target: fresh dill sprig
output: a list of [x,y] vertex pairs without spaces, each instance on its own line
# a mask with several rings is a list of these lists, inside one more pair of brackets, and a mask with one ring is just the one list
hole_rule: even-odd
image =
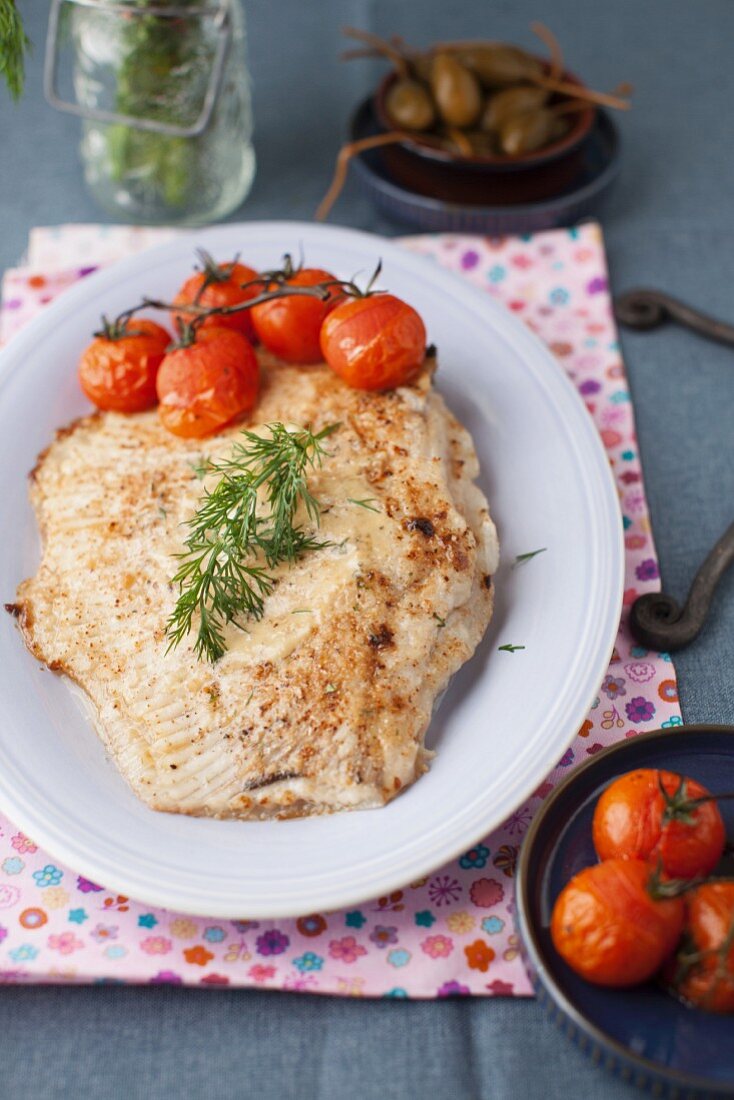
[[[214,662],[225,653],[224,627],[230,622],[241,628],[244,618],[262,618],[265,598],[273,591],[274,581],[267,571],[282,561],[295,562],[304,552],[328,546],[294,522],[297,508],[302,503],[308,518],[318,527],[321,510],[307,483],[307,472],[321,465],[326,452],[323,442],[339,425],[331,425],[314,435],[309,429],[290,430],[280,423],[268,425],[263,436],[245,430],[226,461],[206,463],[205,475],[218,474],[220,478],[214,490],[206,490],[195,515],[187,522],[189,532],[173,583],[178,585],[179,597],[166,628],[170,651],[190,633],[195,615],[200,618],[194,649],[196,656]],[[258,510],[258,490],[264,490],[266,510]]]
[[201,460],[197,462],[188,462],[187,464],[192,470],[198,480],[203,480],[208,470],[207,460]]
[[352,503],[363,508],[373,512],[379,513],[380,511],[379,507],[374,507],[374,502],[377,498],[365,498],[363,499],[347,498],[348,502]]
[[531,560],[538,555],[544,552],[548,549],[545,547],[529,552],[517,555],[513,564],[513,568],[518,565],[521,565]]
[[12,98],[17,101],[23,92],[25,73],[25,57],[30,47],[30,42],[24,31],[21,17],[16,7],[15,0],[0,0],[0,76],[5,82]]
[[526,648],[524,645],[504,644],[498,647],[498,651],[504,652],[508,652],[513,653],[520,650],[524,650]]

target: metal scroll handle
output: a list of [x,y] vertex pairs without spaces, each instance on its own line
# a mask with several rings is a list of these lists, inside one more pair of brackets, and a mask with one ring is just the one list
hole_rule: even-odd
[[720,538],[696,574],[684,606],[680,608],[674,599],[665,593],[649,593],[637,598],[631,608],[629,624],[634,637],[648,648],[671,652],[684,647],[697,637],[704,625],[718,582],[734,560],[734,523]]
[[704,337],[734,347],[734,326],[719,320],[689,306],[677,299],[655,289],[634,289],[617,296],[614,301],[614,310],[617,321],[623,326],[642,331],[652,330],[662,325],[667,320],[673,320]]
[[[631,607],[629,626],[635,638],[648,648],[669,651],[680,649],[695,639],[703,628],[718,582],[734,560],[734,523],[717,542],[695,576],[685,603],[682,609],[673,598],[664,593],[649,593],[638,598]],[[620,325],[641,331],[652,330],[669,320],[673,320],[706,338],[734,347],[734,326],[711,317],[662,292],[652,289],[634,289],[617,296],[614,301],[615,316]]]
[[[44,65],[44,94],[47,101],[53,108],[96,121],[122,124],[137,129],[177,137],[195,137],[204,132],[209,124],[220,88],[231,39],[230,0],[221,0],[216,4],[205,4],[195,7],[174,7],[152,4],[132,8],[129,3],[105,3],[103,8],[97,0],[51,0]],[[116,13],[127,18],[155,17],[177,19],[212,17],[218,38],[210,79],[199,116],[194,123],[186,127],[138,116],[130,116],[83,105],[62,99],[57,90],[58,44],[61,6],[65,3],[71,3],[112,14]]]

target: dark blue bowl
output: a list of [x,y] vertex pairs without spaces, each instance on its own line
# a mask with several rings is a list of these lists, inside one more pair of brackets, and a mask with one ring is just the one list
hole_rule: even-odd
[[[524,840],[517,871],[517,916],[527,964],[538,996],[567,1035],[596,1062],[622,1078],[660,1096],[679,1098],[734,1095],[734,1019],[686,1007],[654,983],[628,990],[613,990],[591,985],[573,973],[556,952],[549,935],[550,914],[559,892],[574,874],[597,861],[591,838],[592,813],[601,790],[618,775],[639,767],[663,768],[693,777],[715,793],[734,788],[734,726],[684,726],[640,735],[602,751],[568,777],[547,799]],[[720,803],[729,838],[734,838],[734,803]],[[734,875],[730,856],[725,858],[719,872]]]

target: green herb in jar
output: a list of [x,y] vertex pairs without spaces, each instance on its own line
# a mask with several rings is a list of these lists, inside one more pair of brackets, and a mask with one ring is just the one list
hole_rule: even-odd
[[[121,33],[120,52],[115,109],[119,114],[181,126],[192,125],[198,116],[214,58],[213,47],[203,39],[196,20],[158,15],[136,15],[127,19]],[[121,124],[113,124],[106,133],[113,179],[120,181],[131,175],[142,177],[157,188],[164,202],[173,207],[186,205],[189,187],[196,181],[195,148],[190,139],[156,133]],[[197,0],[163,0],[157,7],[201,7]],[[137,0],[135,7],[146,8],[149,0]]]

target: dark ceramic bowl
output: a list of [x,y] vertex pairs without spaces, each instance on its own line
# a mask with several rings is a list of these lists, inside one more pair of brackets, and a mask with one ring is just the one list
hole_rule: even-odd
[[[598,109],[591,107],[571,117],[574,123],[563,138],[533,153],[516,156],[464,156],[439,149],[422,141],[418,135],[401,142],[383,147],[380,152],[388,173],[396,184],[414,193],[455,203],[505,205],[535,202],[568,188],[581,171],[585,146],[599,116]],[[374,98],[375,134],[391,128],[384,107],[385,95],[397,76],[391,73],[383,81]],[[580,84],[572,74],[565,74],[566,79]]]
[[[417,133],[406,136],[405,142],[385,147],[385,155],[391,163],[392,175],[400,182],[414,188],[419,169],[428,177],[427,184],[437,171],[444,175],[449,172],[457,179],[457,187],[463,179],[464,189],[473,183],[474,187],[487,186],[494,177],[499,177],[493,185],[496,192],[503,183],[523,187],[525,195],[517,201],[527,201],[537,197],[530,185],[530,179],[539,169],[569,161],[572,172],[573,155],[589,134],[594,123],[597,109],[590,104],[587,109],[569,115],[569,129],[561,138],[532,153],[521,153],[514,155],[485,153],[469,156],[444,149]],[[375,115],[384,131],[396,129],[386,105],[387,95],[398,78],[396,73],[388,73],[382,80],[374,95]],[[583,88],[582,80],[570,73],[563,73],[561,79]],[[552,95],[548,101],[550,106],[568,97]],[[543,57],[536,60],[548,71],[550,67]],[[512,176],[512,180],[502,180],[507,173]],[[470,45],[470,43],[453,43],[453,45]]]
[[[557,954],[550,940],[549,926],[552,907],[563,886],[581,869],[597,862],[590,834],[594,805],[603,788],[620,774],[639,767],[665,768],[697,779],[714,793],[732,789],[734,782],[734,726],[681,726],[637,736],[599,752],[567,778],[546,800],[524,839],[517,870],[517,918],[526,961],[538,997],[568,1037],[593,1060],[622,1079],[670,1100],[734,1095],[734,1019],[686,1007],[653,982],[627,991],[592,986],[574,973]],[[729,838],[734,838],[734,803],[720,803]],[[725,858],[717,873],[734,875],[731,856]]]
[[[526,173],[485,175],[479,182],[464,179],[460,174],[452,173],[449,181],[428,179],[423,171],[416,172],[415,188],[395,178],[386,155],[391,147],[368,150],[355,157],[353,163],[355,173],[380,212],[389,218],[423,232],[466,232],[496,236],[511,233],[532,233],[560,226],[571,226],[590,216],[598,216],[600,206],[617,176],[620,164],[620,137],[615,123],[607,112],[599,110],[590,134],[571,158]],[[373,98],[369,97],[357,109],[350,125],[350,140],[357,140],[377,134],[381,128],[375,116]],[[532,186],[533,198],[522,202],[523,188],[517,185],[526,179]]]

